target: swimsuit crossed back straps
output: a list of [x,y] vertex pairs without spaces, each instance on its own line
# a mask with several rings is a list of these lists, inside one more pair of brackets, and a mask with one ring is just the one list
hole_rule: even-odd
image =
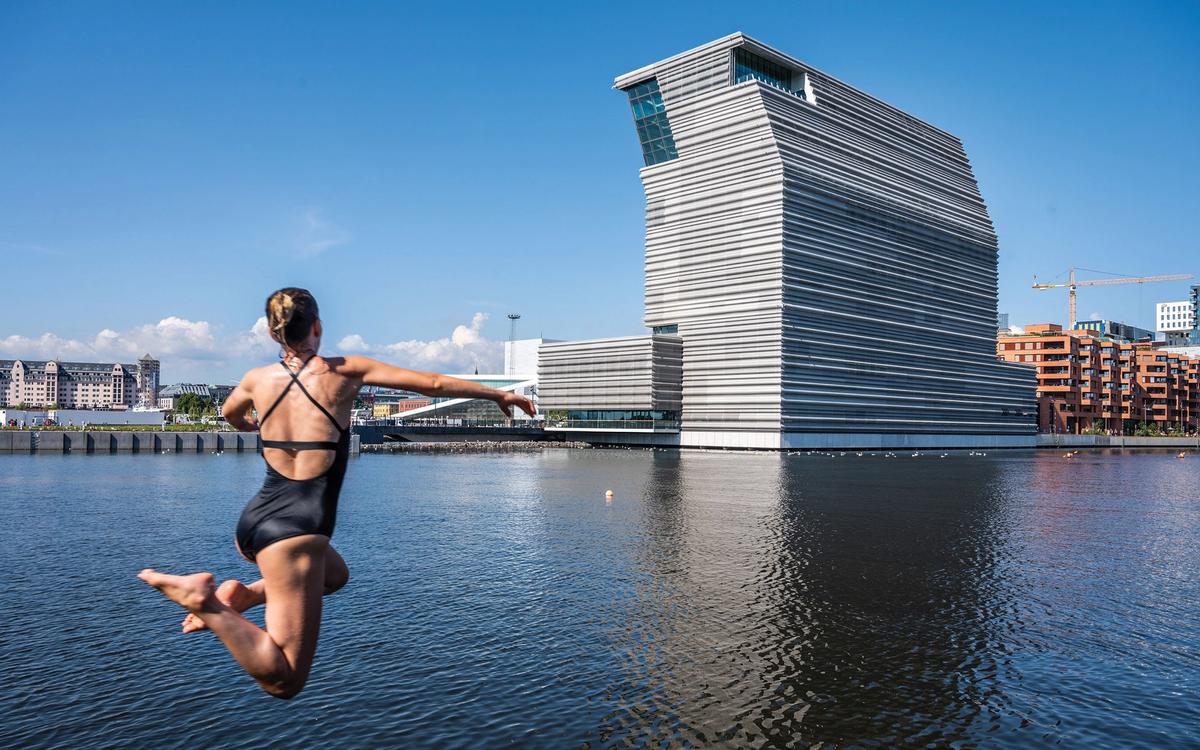
[[300,480],[284,477],[267,462],[267,475],[262,488],[247,504],[238,523],[236,537],[241,554],[253,561],[258,553],[272,543],[300,535],[315,534],[333,537],[338,499],[348,461],[350,429],[342,427],[331,413],[310,394],[298,377],[312,357],[294,373],[281,361],[291,380],[258,422],[260,428],[282,402],[292,387],[296,386],[339,432],[338,441],[261,440],[262,447],[292,450],[334,450],[334,460],[326,471],[316,477]]
[[259,421],[260,434],[264,423],[281,403],[293,385],[297,386],[313,405],[326,417],[339,433],[340,441],[299,441],[261,440],[262,446],[273,448],[303,450],[323,449],[338,451],[341,445],[341,440],[349,436],[349,430],[342,428],[334,416],[319,402],[312,396],[299,379],[300,374],[313,358],[309,357],[296,372],[292,372],[282,360],[280,364],[289,375],[291,380],[268,409]]

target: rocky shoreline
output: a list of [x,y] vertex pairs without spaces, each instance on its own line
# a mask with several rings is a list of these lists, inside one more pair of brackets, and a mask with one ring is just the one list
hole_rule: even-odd
[[458,442],[394,442],[361,444],[361,454],[372,453],[383,454],[392,453],[486,453],[490,452],[511,453],[537,452],[549,448],[591,448],[588,443],[576,441],[462,441]]

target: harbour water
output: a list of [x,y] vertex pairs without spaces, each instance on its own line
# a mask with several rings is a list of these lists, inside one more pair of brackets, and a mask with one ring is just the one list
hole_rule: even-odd
[[351,567],[351,584],[326,601],[320,648],[308,689],[289,703],[262,696],[210,633],[179,634],[180,611],[134,577],[144,567],[246,578],[253,571],[232,549],[232,533],[241,507],[261,482],[262,461],[254,455],[10,455],[0,457],[0,715],[0,747],[174,748],[691,746],[786,747],[1195,747],[1200,745],[1200,456],[1179,460],[1173,453],[1082,453],[1068,461],[1055,452],[879,456],[547,449],[531,454],[361,456],[349,468],[335,541]]

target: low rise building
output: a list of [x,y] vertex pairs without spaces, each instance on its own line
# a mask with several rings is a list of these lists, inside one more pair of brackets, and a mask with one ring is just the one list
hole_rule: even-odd
[[32,426],[42,426],[50,415],[47,411],[42,409],[28,409],[0,408],[0,426],[7,428],[22,428]]
[[1036,369],[1039,430],[1043,432],[1076,433],[1094,429],[1113,434],[1129,433],[1140,424],[1150,423],[1163,431],[1179,429],[1190,432],[1200,429],[1200,359],[1155,348],[1150,342],[1130,342],[1099,336],[1086,329],[1064,331],[1060,325],[1046,323],[1026,326],[1022,335],[999,335],[996,352],[1005,361],[1024,364]]
[[151,408],[155,405],[159,384],[159,361],[147,354],[136,363],[96,363],[29,360],[0,360],[0,406],[56,407],[91,409],[110,409]]
[[1128,342],[1151,341],[1155,340],[1155,332],[1129,324],[1105,319],[1078,321],[1075,329],[1093,332],[1095,336],[1112,338]]
[[375,403],[372,407],[372,417],[377,419],[388,417],[429,406],[433,403],[429,398],[410,398],[401,400],[382,403]]
[[547,424],[552,427],[580,430],[678,432],[683,391],[682,380],[682,339],[675,335],[660,334],[542,344],[540,349],[538,379],[539,405],[546,415]]
[[186,394],[192,394],[210,401],[215,405],[221,405],[236,386],[230,385],[212,385],[188,383],[181,383],[165,386],[158,392],[157,403],[158,408],[171,410],[177,407],[179,398]]
[[162,427],[166,420],[166,412],[159,410],[106,410],[61,409],[48,411],[48,416],[54,425],[64,427],[144,425]]

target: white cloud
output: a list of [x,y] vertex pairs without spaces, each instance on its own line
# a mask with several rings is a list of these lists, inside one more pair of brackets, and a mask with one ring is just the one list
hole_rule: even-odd
[[245,356],[260,357],[279,352],[280,346],[270,335],[266,317],[261,315],[249,330],[242,332],[237,336],[232,345],[234,351]]
[[164,363],[164,379],[179,377],[186,381],[207,380],[213,370],[226,371],[248,365],[278,351],[278,345],[271,340],[267,331],[265,317],[261,317],[247,330],[227,335],[206,321],[193,321],[171,315],[155,323],[138,326],[125,331],[104,328],[89,340],[66,339],[49,332],[35,338],[13,335],[0,339],[0,357],[47,360],[55,358],[66,361],[133,362],[147,352]]
[[0,353],[11,358],[48,359],[56,357],[63,359],[74,359],[91,354],[94,350],[86,343],[69,339],[63,339],[52,333],[45,333],[35,339],[13,334],[0,340]]
[[350,334],[342,338],[338,343],[338,347],[342,352],[351,354],[364,353],[370,351],[370,347],[360,335],[356,334]]
[[358,334],[345,335],[338,343],[338,349],[343,352],[369,354],[401,366],[438,371],[464,373],[473,372],[477,365],[480,372],[500,372],[503,362],[503,343],[487,339],[481,332],[488,317],[485,313],[475,313],[469,325],[457,325],[449,336],[428,341],[410,340],[381,345],[370,345]]
[[[163,382],[216,382],[229,379],[276,356],[280,346],[270,338],[265,317],[260,317],[247,329],[229,332],[207,322],[169,316],[155,323],[142,325],[123,331],[104,328],[88,339],[70,339],[48,332],[36,337],[13,335],[0,339],[0,357],[14,359],[114,362],[134,362],[146,352],[163,362]],[[446,337],[430,340],[410,340],[373,346],[354,332],[341,338],[336,347],[338,353],[367,354],[403,366],[449,372],[470,373],[478,366],[480,372],[499,372],[503,363],[503,342],[488,340],[482,332],[488,316],[477,312],[468,324],[457,325]]]
[[346,230],[323,218],[320,211],[316,209],[309,209],[301,215],[300,227],[296,241],[297,249],[302,257],[315,257],[332,248],[348,244],[353,236]]

